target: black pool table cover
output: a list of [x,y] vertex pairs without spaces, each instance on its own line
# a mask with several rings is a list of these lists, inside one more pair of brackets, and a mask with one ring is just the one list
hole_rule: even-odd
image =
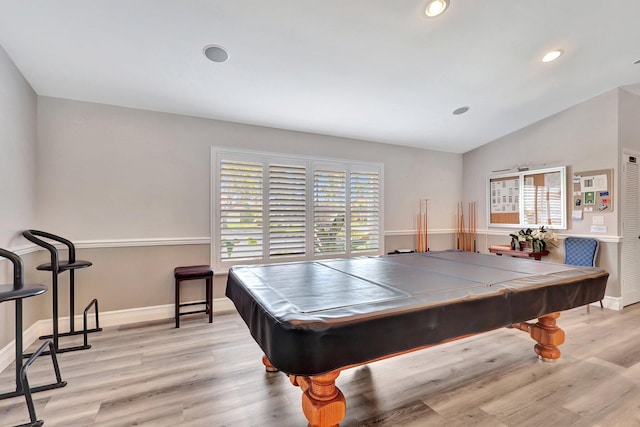
[[458,251],[435,252],[290,263],[232,267],[229,271],[226,294],[234,303],[254,338],[274,367],[286,373],[298,375],[317,375],[347,366],[463,336],[487,331],[598,301],[604,297],[608,273],[601,269]]

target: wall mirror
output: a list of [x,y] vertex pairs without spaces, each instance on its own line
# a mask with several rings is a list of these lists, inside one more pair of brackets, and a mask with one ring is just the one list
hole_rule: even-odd
[[566,167],[561,167],[513,172],[489,176],[487,182],[487,211],[488,225],[495,227],[509,227],[536,228],[542,226],[554,229],[566,229]]

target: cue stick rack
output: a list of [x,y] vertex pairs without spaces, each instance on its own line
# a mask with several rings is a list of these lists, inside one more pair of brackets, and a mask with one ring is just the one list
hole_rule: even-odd
[[419,201],[420,205],[419,213],[417,216],[417,252],[421,253],[429,251],[428,242],[428,199],[422,199]]
[[477,202],[468,202],[467,217],[465,221],[465,210],[463,201],[458,203],[456,225],[456,249],[471,252],[478,252],[477,247]]

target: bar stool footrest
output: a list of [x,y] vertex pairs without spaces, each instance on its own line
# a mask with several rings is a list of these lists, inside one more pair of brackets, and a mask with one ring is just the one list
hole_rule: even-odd
[[209,311],[208,309],[204,309],[202,310],[198,310],[194,311],[184,312],[179,313],[180,316],[188,315],[192,314],[207,313],[208,315]]
[[[86,331],[81,330],[79,331],[70,331],[58,334],[59,337],[65,337],[79,335],[83,335]],[[103,330],[103,328],[93,328],[95,329],[91,329],[87,330],[86,333],[90,333],[99,332]],[[53,335],[49,334],[50,335],[44,335],[39,337],[39,339],[49,339],[53,338]]]
[[[60,348],[54,352],[58,354],[75,351],[90,349],[91,345],[81,345],[77,346],[72,346],[70,347]],[[28,354],[24,354],[23,358],[26,358],[30,357],[35,353],[26,353]],[[45,351],[41,354],[43,355],[47,355],[51,354],[50,351]]]
[[17,425],[17,426],[14,427],[40,427],[44,425],[44,421],[42,420],[38,420],[35,422]]
[[209,306],[209,305],[207,301],[200,301],[196,302],[184,303],[178,304],[178,306],[179,308],[191,306],[200,305],[205,305],[207,306],[206,311],[208,314]]
[[[88,349],[92,348],[88,343],[88,333],[97,332],[103,330],[99,326],[98,307],[98,303],[97,299],[93,299],[85,308],[83,314],[83,330],[79,331],[72,331],[62,334],[58,334],[58,337],[63,336],[84,335],[84,341],[83,345],[55,349],[57,353],[63,353]],[[96,328],[92,329],[88,329],[88,312],[91,307],[95,307],[95,316]],[[24,354],[23,358],[31,357],[31,354]],[[53,334],[45,337],[53,338]],[[50,354],[49,352],[45,352],[42,354]]]

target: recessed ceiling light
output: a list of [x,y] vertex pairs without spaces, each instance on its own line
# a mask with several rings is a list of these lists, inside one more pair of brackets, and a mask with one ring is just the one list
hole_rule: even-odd
[[640,64],[640,58],[638,59],[637,60],[632,63],[634,64]]
[[465,106],[455,109],[452,114],[455,115],[460,115],[465,113],[471,108],[469,106]]
[[229,54],[223,47],[216,45],[207,45],[203,50],[204,55],[210,60],[217,63],[222,63],[226,62],[229,58]]
[[561,56],[564,52],[562,49],[558,49],[551,51],[544,55],[542,59],[542,63],[547,63],[555,60]]
[[441,14],[445,11],[449,4],[449,0],[428,0],[426,8],[424,13],[429,17],[433,17],[437,16]]

